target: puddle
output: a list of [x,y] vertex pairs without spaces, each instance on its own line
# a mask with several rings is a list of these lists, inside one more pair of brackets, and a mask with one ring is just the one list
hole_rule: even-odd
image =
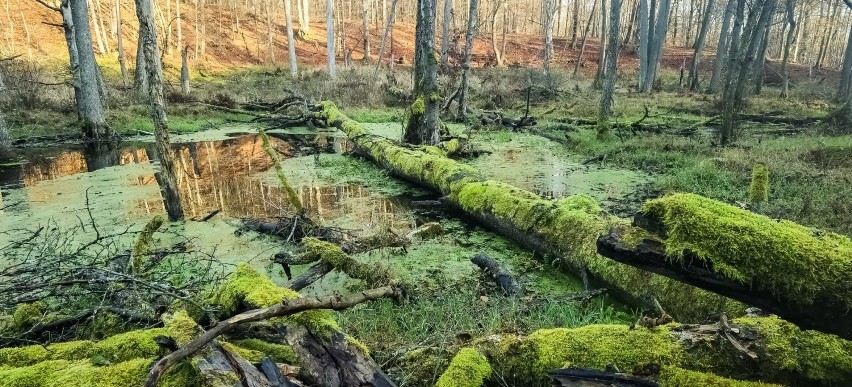
[[[562,150],[560,144],[540,137],[522,133],[511,133],[511,138],[499,144],[486,140],[482,147],[492,152],[466,162],[481,171],[486,178],[503,182],[523,188],[549,198],[559,198],[582,193],[591,195],[605,207],[610,207],[621,201],[650,181],[647,175],[632,170],[604,167],[597,165],[584,165]],[[503,136],[500,132],[486,135]]]

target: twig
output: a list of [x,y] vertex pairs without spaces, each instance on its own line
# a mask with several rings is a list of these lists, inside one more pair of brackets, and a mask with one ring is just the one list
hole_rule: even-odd
[[342,310],[364,302],[396,295],[397,290],[389,286],[364,291],[346,296],[331,296],[320,299],[313,297],[284,300],[280,303],[267,308],[251,310],[234,316],[220,322],[189,343],[159,360],[152,368],[148,375],[145,387],[155,387],[163,374],[172,366],[189,357],[212,341],[217,337],[234,329],[241,324],[264,320],[275,317],[286,316],[308,310],[323,309]]

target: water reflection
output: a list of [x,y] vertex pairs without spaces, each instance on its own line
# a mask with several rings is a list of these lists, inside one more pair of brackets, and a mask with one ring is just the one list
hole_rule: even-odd
[[[0,167],[0,214],[36,212],[31,196],[38,195],[38,206],[54,208],[69,196],[85,196],[84,190],[91,184],[100,187],[99,195],[112,195],[114,200],[99,199],[102,203],[111,202],[120,207],[121,217],[133,221],[148,215],[165,213],[154,173],[159,167],[158,156],[151,143],[126,143],[116,147],[85,147],[40,149],[24,156],[27,162],[17,166]],[[262,148],[262,141],[254,134],[221,140],[173,144],[176,160],[179,189],[186,218],[199,218],[219,208],[223,215],[234,217],[268,218],[290,213],[284,191],[275,186],[265,184],[258,174],[271,169],[271,161]],[[380,224],[386,224],[403,231],[413,222],[398,200],[373,194],[366,188],[358,185],[333,185],[313,183],[302,184],[299,193],[305,207],[318,220],[363,229]],[[323,149],[342,151],[348,147],[340,138],[312,138],[298,144],[296,150],[292,142],[270,135],[271,144],[285,157],[296,156],[304,144],[312,143]],[[69,213],[82,210],[78,204],[75,208],[62,207]],[[37,216],[59,216],[54,213]]]

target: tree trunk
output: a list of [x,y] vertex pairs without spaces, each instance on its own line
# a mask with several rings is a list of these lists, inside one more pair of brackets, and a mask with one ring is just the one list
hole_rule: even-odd
[[702,54],[714,10],[715,0],[708,0],[698,37],[695,43],[694,49],[694,53],[689,76],[689,90],[696,91],[699,83],[699,77],[700,63],[702,58]]
[[[506,0],[501,0],[495,7],[491,14],[491,37],[492,49],[494,53],[497,67],[502,67],[504,64],[504,50],[502,50],[498,47],[497,30],[496,26],[497,22],[497,15],[501,8],[506,8],[507,6]],[[505,32],[505,25],[504,30]]]
[[384,57],[386,46],[387,38],[391,29],[393,28],[395,22],[396,8],[398,0],[392,0],[391,7],[388,18],[387,18],[384,32],[382,36],[378,58],[377,69],[381,66]]
[[292,77],[297,77],[298,73],[297,60],[295,48],[296,44],[294,37],[293,29],[292,25],[291,4],[291,0],[284,0],[285,9],[286,27],[288,43],[288,52],[290,67],[290,72]]
[[414,101],[409,108],[406,126],[403,141],[412,144],[430,144],[434,145],[440,142],[440,126],[439,115],[441,98],[438,94],[437,79],[437,59],[434,54],[435,17],[436,13],[436,0],[418,0],[415,48],[414,81]]
[[742,305],[673,280],[621,265],[594,253],[595,241],[608,230],[608,217],[594,204],[580,197],[561,199],[565,205],[543,199],[535,194],[503,183],[488,181],[475,169],[447,158],[400,146],[394,142],[381,137],[368,134],[363,126],[347,117],[330,102],[323,102],[323,108],[317,118],[345,131],[355,146],[355,152],[372,160],[398,177],[440,193],[450,205],[496,231],[553,260],[561,267],[579,274],[585,271],[595,284],[611,288],[610,293],[627,303],[649,307],[649,298],[656,298],[667,312],[676,318],[686,320],[703,318],[713,313],[741,310]]
[[148,82],[148,72],[146,68],[146,62],[144,54],[144,37],[146,33],[141,25],[140,26],[138,32],[137,48],[135,61],[136,63],[134,77],[134,88],[139,95],[145,95],[149,89]]
[[71,9],[74,26],[75,41],[78,50],[80,87],[81,91],[81,101],[79,101],[80,113],[83,120],[83,137],[94,140],[104,140],[112,137],[112,132],[106,124],[105,111],[102,100],[99,79],[100,71],[96,62],[92,45],[88,11],[86,0],[71,0]]
[[465,39],[465,44],[464,57],[462,67],[463,70],[459,92],[459,99],[458,118],[461,122],[467,114],[468,104],[468,79],[471,68],[471,62],[473,42],[478,23],[477,17],[478,13],[478,0],[469,0],[470,2],[467,31]]
[[122,23],[120,8],[120,0],[116,0],[115,8],[116,10],[116,19],[117,17],[116,25],[117,31],[116,36],[117,44],[118,58],[121,74],[123,87],[125,88],[129,87],[126,63],[124,52],[123,40],[122,31]]
[[362,25],[363,39],[364,61],[368,63],[371,59],[370,37],[369,22],[369,0],[362,0]]
[[[11,159],[11,143],[8,126],[3,115],[2,111],[0,111],[0,161],[5,161]],[[2,91],[2,83],[0,83],[0,91]]]
[[638,16],[639,20],[639,59],[638,88],[640,91],[645,89],[645,82],[649,69],[647,57],[649,48],[649,40],[651,24],[649,20],[650,15],[649,10],[649,1],[656,1],[654,0],[639,0]]
[[60,6],[60,12],[62,16],[63,24],[63,28],[69,55],[69,60],[70,70],[72,77],[72,85],[74,90],[75,102],[75,109],[79,118],[82,118],[82,102],[83,102],[80,78],[79,57],[76,41],[73,19],[70,4],[70,0],[63,0]]
[[714,93],[719,91],[721,81],[724,68],[727,62],[728,49],[732,40],[730,28],[730,23],[736,11],[738,0],[728,0],[724,14],[718,42],[716,52],[712,77],[710,81],[709,90]]
[[190,80],[188,60],[188,54],[189,46],[184,46],[181,52],[181,60],[181,88],[182,92],[185,96],[189,95],[191,91],[190,84]]
[[573,72],[573,75],[576,76],[583,61],[588,35],[590,31],[596,7],[598,3],[597,1],[593,1],[593,6],[591,11],[585,28],[583,33],[581,45],[577,58]]
[[335,44],[334,12],[334,0],[327,0],[326,24],[327,34],[327,51],[328,69],[331,79],[336,79],[336,67]]
[[451,35],[450,24],[452,17],[452,0],[444,0],[444,5],[442,25],[442,35],[440,55],[440,62],[441,66],[447,66],[448,64],[450,33]]
[[159,184],[168,216],[170,220],[175,221],[183,218],[183,214],[177,180],[177,169],[170,146],[167,115],[165,109],[165,99],[163,87],[163,78],[161,58],[151,0],[135,0],[138,20],[140,24],[140,31],[144,31],[143,40],[143,55],[145,59],[148,76],[148,80],[151,111],[155,129],[156,147],[160,163],[160,170],[155,175]]
[[753,64],[753,75],[754,85],[753,94],[759,95],[762,91],[766,65],[766,54],[768,47],[769,34],[770,30],[770,26],[768,24],[760,34],[760,42],[758,46],[757,57]]
[[649,15],[650,17],[648,43],[648,51],[645,56],[647,61],[646,66],[646,77],[640,88],[642,92],[650,92],[655,86],[658,76],[659,69],[669,22],[670,5],[670,0],[660,0],[658,13],[656,15],[656,23],[654,26],[654,6],[657,0],[651,0],[652,5]]
[[606,52],[607,34],[607,13],[606,0],[600,0],[601,6],[601,11],[600,13],[601,21],[600,25],[601,27],[599,39],[599,54],[595,78],[592,87],[595,89],[601,89],[604,77],[606,76],[605,71]]
[[580,4],[579,0],[575,0],[574,2],[572,16],[571,39],[571,48],[572,50],[576,48],[576,44],[578,35],[579,21],[579,4]]
[[608,137],[608,123],[606,122],[612,114],[613,95],[617,78],[618,53],[618,49],[622,0],[610,0],[610,23],[606,51],[607,49],[605,69],[603,73],[603,90],[600,105],[598,127],[607,129],[598,131],[599,138],[603,138]]
[[557,0],[545,0],[544,9],[545,14],[544,31],[545,29],[544,38],[544,45],[543,72],[545,76],[548,76],[550,72],[550,64],[553,51],[553,36],[554,22],[558,8],[558,4]]

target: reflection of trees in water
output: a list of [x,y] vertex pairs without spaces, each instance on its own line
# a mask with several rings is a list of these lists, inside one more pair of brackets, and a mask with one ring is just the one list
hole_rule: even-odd
[[308,186],[300,189],[300,198],[306,210],[320,222],[324,222],[344,218],[353,223],[353,226],[363,230],[368,230],[382,226],[387,226],[396,231],[406,231],[412,227],[413,219],[399,204],[394,198],[373,196],[370,191],[359,185],[349,184],[350,185],[326,186]]

